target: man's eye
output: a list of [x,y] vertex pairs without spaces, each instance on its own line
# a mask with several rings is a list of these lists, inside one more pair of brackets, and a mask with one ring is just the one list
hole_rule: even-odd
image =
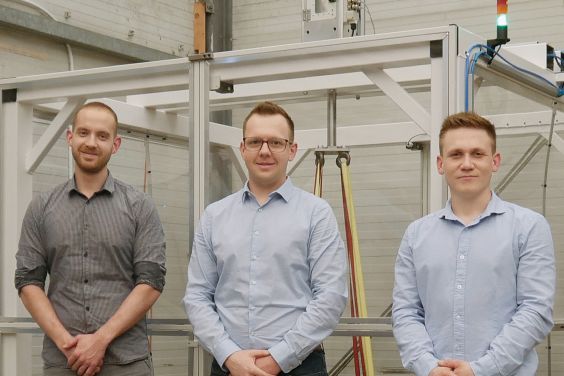
[[273,146],[280,146],[284,143],[280,140],[271,140],[270,143]]
[[247,142],[249,146],[256,146],[261,143],[263,143],[259,140],[253,139],[249,140]]

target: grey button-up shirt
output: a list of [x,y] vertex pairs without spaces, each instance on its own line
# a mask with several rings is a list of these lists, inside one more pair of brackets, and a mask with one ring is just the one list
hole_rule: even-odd
[[[17,255],[17,269],[15,275],[15,285],[18,290],[27,285],[33,284],[44,288],[47,273],[50,277],[47,295],[64,327],[73,335],[95,332],[112,316],[137,284],[147,284],[161,292],[164,286],[165,268],[165,243],[163,229],[153,202],[147,195],[115,179],[109,174],[103,188],[88,199],[78,191],[73,178],[50,192],[43,193],[32,200],[25,215]],[[107,349],[104,362],[108,364],[124,364],[148,357],[146,321],[142,319],[128,331],[113,341]],[[51,339],[45,336],[43,350],[43,359],[46,365],[65,367],[67,360]]]

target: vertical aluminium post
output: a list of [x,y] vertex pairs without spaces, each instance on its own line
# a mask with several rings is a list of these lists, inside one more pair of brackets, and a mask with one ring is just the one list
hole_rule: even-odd
[[[32,176],[26,172],[25,166],[26,154],[32,149],[32,106],[18,103],[14,97],[9,99],[5,89],[2,93],[2,103],[0,113],[0,218],[0,316],[12,317],[28,315],[19,300],[18,294],[13,285],[14,273],[16,265],[15,259],[23,216],[32,197]],[[5,334],[0,336],[0,376],[8,376],[13,375],[26,376],[31,375],[31,334]]]
[[449,50],[448,39],[453,36],[449,32],[449,37],[441,40],[431,41],[430,45],[431,61],[431,105],[430,138],[430,147],[428,159],[428,201],[427,208],[430,213],[443,207],[447,197],[447,193],[446,186],[441,176],[438,172],[435,163],[436,156],[439,155],[439,137],[440,127],[443,120],[449,113]]
[[[204,54],[195,56],[190,58],[189,105],[189,117],[190,121],[189,128],[189,148],[190,152],[189,169],[189,178],[191,179],[192,199],[190,203],[189,224],[189,244],[191,245],[194,232],[198,225],[201,216],[208,202],[209,180],[209,104],[210,75],[209,55]],[[205,354],[201,346],[190,346],[189,361],[192,361],[193,367],[189,372],[189,376],[203,376],[206,364],[210,359]]]
[[328,91],[327,112],[327,146],[332,147],[336,146],[337,126],[336,122],[337,112],[337,107],[336,109],[337,101],[337,94],[335,89],[331,89]]
[[190,233],[197,227],[200,217],[204,210],[208,200],[206,189],[209,187],[209,168],[208,164],[209,158],[209,89],[210,73],[209,63],[205,58],[191,58],[190,69],[189,109],[190,113],[189,135],[190,163],[189,173],[191,181],[192,193],[191,211],[189,219]]

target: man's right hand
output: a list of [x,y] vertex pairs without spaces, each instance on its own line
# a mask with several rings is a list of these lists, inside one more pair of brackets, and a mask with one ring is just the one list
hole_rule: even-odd
[[62,346],[59,347],[60,351],[64,354],[67,359],[68,360],[74,351],[76,346],[78,342],[78,339],[69,335],[69,337]]
[[439,366],[435,368],[430,371],[429,376],[456,376],[452,369],[448,367],[441,367]]
[[259,368],[255,363],[257,358],[265,357],[271,355],[267,350],[241,350],[232,354],[226,359],[225,364],[232,376],[275,376],[268,373]]

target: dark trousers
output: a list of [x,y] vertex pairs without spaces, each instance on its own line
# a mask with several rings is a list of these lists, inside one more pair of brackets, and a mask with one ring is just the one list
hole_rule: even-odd
[[[287,373],[280,372],[279,376],[328,376],[325,358],[325,354],[323,350],[315,350],[297,367]],[[223,370],[214,358],[211,368],[210,376],[225,376],[229,375],[229,372]]]
[[[101,370],[102,371],[95,376],[153,376],[154,374],[151,357],[146,359],[123,365],[104,365]],[[77,373],[68,368],[44,367],[43,376],[76,376]]]

